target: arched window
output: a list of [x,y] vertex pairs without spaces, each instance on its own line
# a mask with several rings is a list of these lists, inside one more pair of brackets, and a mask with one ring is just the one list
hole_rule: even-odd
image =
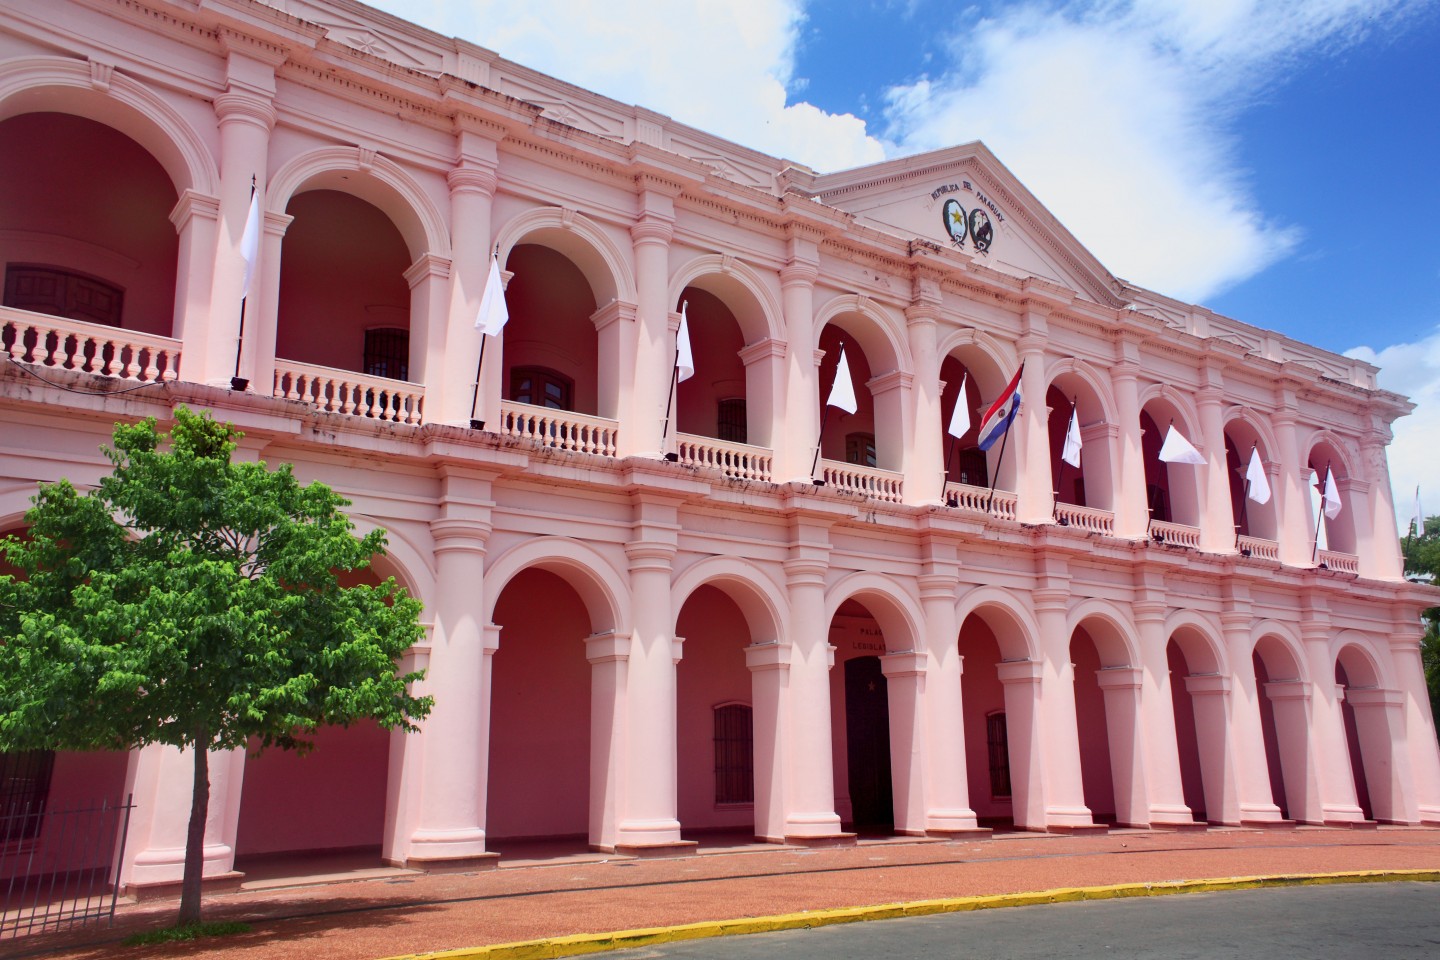
[[730,703],[714,707],[715,799],[716,804],[732,804],[753,803],[753,731],[752,708],[746,704]]
[[510,401],[566,411],[573,411],[573,380],[549,368],[529,366],[513,368],[511,372]]
[[1006,715],[1003,711],[988,714],[986,719],[988,755],[992,797],[998,799],[1009,798],[1011,794],[1011,784],[1008,751],[1008,737]]

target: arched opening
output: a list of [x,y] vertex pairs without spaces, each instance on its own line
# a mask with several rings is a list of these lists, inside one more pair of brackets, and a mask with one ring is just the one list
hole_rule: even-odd
[[[824,353],[819,372],[821,415],[824,426],[821,441],[821,455],[823,459],[864,467],[897,468],[899,460],[898,444],[877,435],[875,399],[866,385],[872,378],[870,361],[861,345],[836,324],[825,326],[820,339],[820,348]],[[837,377],[842,351],[854,391],[857,409],[852,413],[828,404]]]
[[1081,776],[1084,800],[1096,823],[1142,826],[1149,824],[1149,808],[1144,785],[1140,709],[1141,672],[1130,665],[1131,655],[1119,626],[1104,617],[1090,616],[1077,626],[1071,637],[1070,659],[1074,675],[1074,696]]
[[[1104,405],[1086,380],[1075,372],[1059,374],[1047,390],[1048,428],[1050,441],[1052,488],[1056,494],[1056,503],[1113,511],[1112,425],[1107,423]],[[1066,440],[1073,418],[1079,436],[1078,466],[1065,460]]]
[[[1185,650],[1204,650],[1204,639],[1189,637],[1182,630],[1180,637],[1189,641],[1183,646],[1173,635],[1167,644],[1167,661],[1183,800],[1196,821],[1223,822],[1224,808],[1221,779],[1224,774],[1225,741],[1224,736],[1225,715],[1223,703],[1217,702],[1221,691],[1214,683],[1212,689],[1192,690],[1191,677],[1210,679],[1217,678],[1212,662],[1203,665],[1212,669],[1197,669],[1191,666]],[[1206,742],[1202,749],[1202,728]]]
[[1319,812],[1309,810],[1307,792],[1313,773],[1308,764],[1308,691],[1300,681],[1298,663],[1284,642],[1274,636],[1265,636],[1257,643],[1252,655],[1252,664],[1255,674],[1262,734],[1273,803],[1280,809],[1283,818],[1297,820],[1320,819]]
[[501,393],[510,402],[614,418],[614,397],[601,398],[598,379],[598,343],[595,325],[596,297],[584,273],[569,257],[548,246],[527,242],[514,246],[506,259],[505,268],[513,274],[505,293],[510,318],[503,332],[504,352]]
[[1356,552],[1354,509],[1351,494],[1351,484],[1346,462],[1328,441],[1313,446],[1307,461],[1310,472],[1310,522],[1319,524],[1315,527],[1317,560],[1324,563],[1324,558],[1318,557],[1318,551],[1329,551],[1353,556]]
[[[946,482],[988,489],[993,480],[997,489],[1014,491],[1017,449],[1009,449],[1002,461],[1000,443],[994,444],[988,452],[978,448],[978,430],[986,408],[1007,384],[1004,374],[979,348],[962,346],[945,357],[941,366],[941,379],[945,385],[941,395],[942,432],[941,441],[945,450]],[[958,439],[951,433],[956,405],[961,402],[960,393],[962,385],[965,391],[963,406],[970,426]]]
[[540,840],[567,850],[586,849],[590,832],[591,720],[591,670],[584,641],[593,631],[591,616],[582,597],[566,579],[548,570],[530,567],[513,576],[496,599],[492,620],[500,629],[499,645],[492,658],[489,766],[486,817],[487,847],[511,858]]
[[[1233,521],[1239,536],[1256,538],[1274,543],[1277,539],[1277,508],[1275,491],[1268,467],[1269,461],[1265,445],[1254,427],[1242,419],[1236,419],[1227,424],[1225,431],[1226,459]],[[1257,459],[1265,476],[1269,494],[1264,503],[1257,502],[1262,492],[1257,484],[1252,484],[1247,478],[1253,457]]]
[[1394,743],[1396,732],[1391,726],[1390,699],[1380,687],[1378,674],[1371,660],[1357,644],[1347,644],[1338,653],[1335,668],[1335,682],[1341,690],[1341,705],[1349,763],[1358,804],[1366,819],[1387,822],[1408,822],[1399,804],[1394,782]]
[[1013,763],[1005,690],[995,666],[1003,659],[995,629],[983,615],[976,613],[965,618],[958,635],[958,651],[963,660],[961,688],[965,737],[964,746],[970,804],[980,825],[1001,829],[1014,826],[1014,801],[1016,782],[1024,773],[1025,765]]
[[746,841],[755,835],[756,815],[756,734],[772,736],[772,731],[755,729],[751,676],[746,664],[745,649],[752,641],[750,628],[741,609],[723,589],[704,584],[685,600],[677,619],[677,635],[684,638],[683,657],[676,669],[678,767],[678,816],[685,839],[703,841],[725,835],[743,834]]
[[286,231],[282,249],[276,336],[276,358],[401,381],[409,380],[423,366],[418,357],[424,346],[411,341],[411,292],[405,274],[412,260],[400,230],[385,212],[368,201],[336,190],[313,189],[291,196],[285,212],[295,218]]
[[[0,122],[0,262],[4,268],[3,305],[59,317],[164,336],[174,336],[178,236],[169,216],[177,201],[176,187],[158,160],[131,137],[94,120],[62,113],[41,112],[16,115]],[[7,334],[6,348],[13,344],[13,334]]]
[[696,373],[676,387],[676,420],[672,429],[694,436],[763,447],[771,444],[771,392],[766,386],[763,366],[749,366],[743,358],[748,326],[755,340],[761,339],[765,328],[757,303],[743,286],[727,278],[708,275],[697,279],[681,291],[680,301],[685,310]]
[[[365,720],[346,726],[321,726],[309,737],[314,748],[303,753],[275,748],[261,751],[259,741],[253,739],[247,748],[235,840],[236,868],[252,880],[291,875],[338,872],[380,866],[391,786],[389,780],[391,750],[403,734],[387,731],[373,721]],[[374,568],[339,575],[340,586],[379,586],[384,579]]]
[[1084,801],[1096,823],[1117,823],[1115,787],[1104,692],[1100,687],[1097,676],[1101,668],[1099,653],[1088,631],[1083,626],[1073,633],[1070,648],[1070,657],[1074,672],[1075,702]]
[[883,673],[881,657],[887,650],[884,630],[863,602],[849,598],[839,606],[830,624],[830,643],[836,647],[834,668],[831,672],[833,759],[837,812],[847,827],[863,834],[889,834],[895,828],[895,803],[891,755],[889,683]]
[[1194,434],[1168,400],[1157,398],[1147,403],[1141,412],[1140,420],[1143,462],[1145,467],[1147,504],[1151,520],[1198,528],[1200,520],[1200,478],[1204,466],[1179,462],[1166,462],[1159,458],[1168,432],[1173,429],[1185,440],[1194,445]]

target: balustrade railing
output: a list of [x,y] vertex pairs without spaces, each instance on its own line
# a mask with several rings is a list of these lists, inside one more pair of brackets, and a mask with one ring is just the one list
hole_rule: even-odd
[[1327,550],[1318,550],[1317,562],[1327,568],[1335,571],[1354,574],[1358,573],[1358,559],[1357,555]]
[[1279,561],[1279,545],[1276,541],[1250,536],[1242,535],[1237,538],[1237,549],[1242,555],[1261,559]]
[[1096,533],[1111,536],[1114,530],[1114,517],[1112,512],[1089,507],[1065,503],[1057,503],[1055,507],[1055,518],[1057,523],[1090,533]]
[[685,434],[676,434],[676,451],[679,463],[689,466],[714,468],[733,478],[747,480],[770,481],[772,476],[772,451],[756,446]]
[[838,489],[853,491],[878,500],[898,503],[903,501],[903,476],[899,473],[868,467],[827,460],[821,460],[822,479],[828,484]]
[[501,401],[500,433],[505,436],[525,439],[554,448],[614,457],[617,450],[618,424],[612,420],[571,412],[509,401]]
[[14,360],[55,368],[75,370],[118,379],[140,382],[159,382],[175,380],[178,375],[181,352],[181,341],[137,331],[0,307],[0,348]]
[[947,482],[945,487],[946,503],[951,507],[970,512],[992,515],[1001,519],[1014,520],[1016,515],[1017,494],[1009,491],[996,490],[992,493],[988,488],[953,482]]
[[1148,530],[1151,539],[1158,543],[1199,549],[1200,544],[1200,531],[1197,527],[1171,522],[1151,519]]
[[425,392],[424,385],[287,360],[277,360],[274,374],[273,397],[306,402],[324,411],[407,424],[422,423]]

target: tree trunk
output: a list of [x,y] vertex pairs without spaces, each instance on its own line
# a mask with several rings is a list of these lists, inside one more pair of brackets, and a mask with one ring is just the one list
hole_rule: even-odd
[[192,806],[188,828],[178,923],[182,926],[201,922],[201,887],[204,858],[204,842],[210,790],[208,775],[208,752],[205,745],[208,741],[208,733],[196,737],[192,802]]

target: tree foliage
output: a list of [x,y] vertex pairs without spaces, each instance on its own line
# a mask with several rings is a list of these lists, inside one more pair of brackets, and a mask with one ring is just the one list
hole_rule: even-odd
[[[1402,540],[1406,574],[1410,578],[1440,584],[1440,516],[1432,516],[1425,520],[1423,533]],[[1432,707],[1432,715],[1440,722],[1440,607],[1432,607],[1421,612],[1426,628],[1422,643],[1422,656]]]
[[102,448],[114,468],[94,490],[82,493],[66,480],[42,486],[27,517],[27,536],[0,542],[0,551],[24,575],[0,578],[0,749],[129,749],[155,743],[196,750],[195,806],[186,865],[186,889],[194,887],[193,904],[182,903],[182,920],[198,918],[199,858],[204,809],[208,803],[207,750],[245,747],[254,737],[264,746],[307,749],[316,727],[370,718],[389,728],[413,729],[431,705],[407,689],[421,674],[397,675],[396,660],[421,637],[418,603],[395,584],[341,586],[336,574],[365,568],[385,547],[381,531],[358,538],[342,509],[349,503],[319,482],[301,486],[287,465],[272,471],[262,463],[232,462],[238,431],[180,407],[170,433],[157,432],[154,419],[114,428],[112,446]]

